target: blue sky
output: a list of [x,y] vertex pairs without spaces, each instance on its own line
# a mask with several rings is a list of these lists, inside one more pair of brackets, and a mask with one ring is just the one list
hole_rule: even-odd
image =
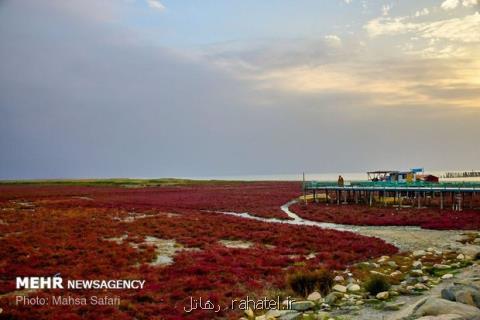
[[480,105],[480,7],[477,0],[386,1],[382,0],[277,1],[123,0],[50,0],[6,0],[0,4],[0,178],[126,177],[205,176],[361,171],[380,168],[406,168],[418,166],[434,169],[478,168],[480,157],[478,145]]

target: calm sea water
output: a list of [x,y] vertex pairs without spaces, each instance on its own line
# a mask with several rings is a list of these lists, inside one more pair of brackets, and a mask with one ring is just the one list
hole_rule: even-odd
[[[302,181],[302,173],[298,174],[288,174],[266,175],[250,175],[228,176],[219,176],[197,177],[184,177],[188,178],[206,180],[214,179],[219,180],[231,180],[254,181]],[[337,181],[339,175],[342,175],[346,181],[363,181],[367,180],[367,176],[366,172],[349,172],[339,172],[335,173],[305,173],[305,180],[328,181]],[[474,178],[457,178],[441,179],[441,181],[465,181],[480,182],[480,177],[476,177]],[[441,177],[447,172],[468,172],[472,171],[471,169],[469,170],[441,171],[425,171],[425,173],[432,174]],[[480,170],[474,170],[473,171],[479,172]]]

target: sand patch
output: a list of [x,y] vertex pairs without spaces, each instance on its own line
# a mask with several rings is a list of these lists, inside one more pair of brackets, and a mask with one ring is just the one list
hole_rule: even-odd
[[129,235],[125,234],[119,237],[103,238],[103,240],[108,241],[115,242],[115,243],[120,245],[121,244],[129,237],[127,236]]
[[75,196],[71,198],[82,200],[91,201],[95,200],[93,198],[85,196]]
[[169,218],[173,218],[179,216],[179,214],[166,212],[162,212],[154,214],[150,214],[134,212],[128,212],[128,216],[123,218],[121,217],[116,216],[112,218],[114,220],[126,223],[132,223],[136,221],[141,219],[152,218],[160,216],[165,216]]
[[[140,251],[142,246],[149,246],[154,247],[156,256],[154,260],[148,264],[154,266],[165,266],[169,265],[173,263],[175,254],[180,251],[186,251],[197,252],[201,250],[198,248],[187,248],[182,245],[177,243],[175,239],[162,239],[152,236],[146,236],[143,242],[138,243],[132,242],[127,243],[132,247]],[[128,233],[118,237],[103,238],[104,241],[109,241],[114,242],[119,245],[123,244],[128,238]]]
[[219,243],[224,246],[228,248],[229,248],[248,249],[254,245],[252,242],[241,240],[220,240]]
[[173,263],[173,258],[176,252],[182,249],[182,245],[178,245],[174,239],[161,239],[151,236],[146,236],[143,244],[155,247],[156,259],[148,264],[154,266],[162,266],[169,265]]
[[180,251],[201,251],[197,248],[186,248],[182,245],[178,243],[173,239],[161,239],[151,236],[146,236],[143,244],[155,247],[156,259],[148,264],[154,266],[165,266],[169,265],[173,263],[175,254]]
[[33,203],[28,201],[20,200],[22,201],[12,200],[10,201],[13,206],[13,209],[16,210],[31,211],[35,211],[36,205]]

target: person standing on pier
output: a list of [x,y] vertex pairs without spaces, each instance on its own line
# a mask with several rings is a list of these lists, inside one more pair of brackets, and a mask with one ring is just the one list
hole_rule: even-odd
[[338,181],[338,185],[339,187],[343,187],[344,185],[344,180],[342,176],[340,175],[339,174]]

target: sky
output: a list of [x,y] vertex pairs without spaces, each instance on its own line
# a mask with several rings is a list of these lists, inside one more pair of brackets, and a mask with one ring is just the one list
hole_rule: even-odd
[[381,0],[228,0],[0,0],[0,179],[127,177],[219,177],[223,176],[342,172],[360,172],[376,169],[403,169],[422,167],[433,170],[480,169],[480,2],[476,0],[385,1]]

